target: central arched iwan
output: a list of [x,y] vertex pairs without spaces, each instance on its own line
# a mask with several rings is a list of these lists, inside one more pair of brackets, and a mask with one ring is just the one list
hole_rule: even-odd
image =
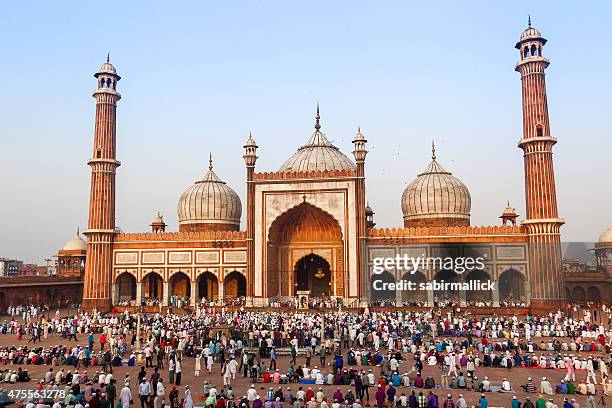
[[342,230],[337,220],[331,214],[305,201],[283,213],[274,220],[269,229],[267,248],[267,274],[266,283],[267,297],[278,297],[295,296],[297,289],[294,272],[296,264],[300,259],[309,254],[316,254],[330,264],[331,280],[330,296],[344,296],[344,254]]

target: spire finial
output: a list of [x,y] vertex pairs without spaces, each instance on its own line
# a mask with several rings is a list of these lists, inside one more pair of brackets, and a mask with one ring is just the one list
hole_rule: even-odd
[[107,54],[107,56],[106,63],[110,63],[110,49]]
[[213,168],[212,153],[211,151],[209,154],[209,171],[212,171]]
[[358,133],[361,133],[361,129],[359,125],[358,128]]
[[436,158],[435,149],[435,145],[433,139],[432,142],[432,160],[435,160]]
[[77,231],[76,235],[79,236],[80,236],[80,228],[81,227],[77,226]]
[[320,113],[319,104],[317,101],[316,113],[315,120],[316,118],[315,128],[317,131],[320,130],[321,126],[320,125]]
[[528,28],[531,28],[531,18],[529,14],[528,17]]

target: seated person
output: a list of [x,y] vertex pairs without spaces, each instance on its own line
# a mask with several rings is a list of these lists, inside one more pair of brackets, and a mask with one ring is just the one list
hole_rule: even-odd
[[490,381],[489,381],[487,376],[485,376],[483,381],[481,382],[480,386],[481,392],[488,392],[491,390],[491,386]]
[[568,380],[566,384],[567,384],[568,392],[566,393],[571,394],[575,394],[575,387],[574,383],[570,380]]
[[505,378],[504,378],[501,385],[500,392],[511,392],[512,390],[512,388],[510,382]]
[[540,389],[543,394],[551,395],[554,393],[552,387],[551,383],[547,380],[547,377],[542,377],[542,380],[540,384]]
[[532,378],[529,377],[527,381],[527,384],[520,386],[528,393],[534,393],[536,392],[536,388]]
[[556,385],[556,392],[560,394],[568,394],[568,387],[564,380],[562,379],[560,383]]
[[579,384],[576,388],[575,390],[576,394],[586,395],[588,394],[588,390],[587,386],[584,381],[581,380]]
[[419,372],[415,378],[414,386],[418,388],[423,388],[424,384],[424,382],[420,373]]

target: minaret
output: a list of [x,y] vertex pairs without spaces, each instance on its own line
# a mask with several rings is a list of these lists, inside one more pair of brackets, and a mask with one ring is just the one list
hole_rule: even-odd
[[247,200],[246,213],[247,235],[247,305],[252,305],[252,300],[255,292],[254,287],[255,247],[255,186],[253,178],[254,174],[255,166],[257,159],[257,144],[250,133],[249,137],[245,143],[243,159],[245,160],[247,171]]
[[122,96],[116,91],[116,86],[120,78],[108,57],[106,63],[102,64],[98,73],[94,75],[97,80],[97,89],[92,95],[96,101],[96,117],[92,158],[87,162],[91,169],[91,179],[89,209],[88,228],[84,233],[87,237],[88,242],[82,308],[89,310],[95,308],[108,311],[112,306],[111,294],[112,282],[112,252],[115,229],[115,176],[116,168],[121,164],[116,159],[116,105]]
[[515,69],[522,77],[523,136],[518,145],[524,152],[526,219],[523,224],[528,234],[531,290],[531,298],[533,306],[544,305],[550,307],[563,301],[565,297],[564,284],[561,261],[560,226],[565,222],[558,218],[552,153],[552,149],[558,140],[551,137],[546,93],[545,70],[549,65],[549,60],[543,57],[543,48],[547,41],[541,35],[539,31],[532,27],[529,19],[529,26],[521,35],[520,41],[515,45],[520,54],[520,60]]
[[[362,286],[362,276],[367,276],[363,262],[366,258],[365,250],[366,246],[366,211],[365,188],[365,160],[368,152],[366,149],[367,140],[361,132],[359,127],[353,141],[354,148],[353,153],[357,166],[357,173],[355,197],[355,201],[357,221],[357,266],[356,264],[360,303],[364,303],[368,301],[365,297],[368,292],[366,288]],[[317,105],[317,124],[318,122],[318,107]]]

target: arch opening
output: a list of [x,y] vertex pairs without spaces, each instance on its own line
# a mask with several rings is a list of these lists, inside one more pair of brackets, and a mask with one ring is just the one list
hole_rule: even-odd
[[416,302],[421,303],[427,301],[427,291],[420,289],[420,283],[426,283],[426,276],[420,271],[416,271],[414,274],[410,272],[405,273],[402,277],[402,281],[403,280],[410,282],[414,285],[415,290],[403,290],[401,298],[403,303],[412,303]]
[[157,300],[161,301],[163,297],[163,280],[161,276],[156,272],[150,272],[143,277],[144,288],[143,295],[144,300]]
[[396,291],[389,288],[389,284],[395,283],[395,278],[389,271],[384,271],[379,274],[373,274],[370,279],[370,300],[373,302],[392,301],[396,301]]
[[125,272],[118,276],[116,280],[117,292],[117,300],[120,302],[127,302],[136,300],[136,286],[137,284],[136,279],[131,273]]
[[170,290],[171,296],[178,299],[185,300],[189,298],[191,294],[191,289],[190,280],[188,276],[183,272],[180,271],[171,276],[170,281]]
[[590,286],[587,291],[588,299],[589,301],[594,302],[601,302],[601,293],[598,287],[594,286]]
[[499,277],[498,282],[500,301],[511,302],[526,302],[525,279],[524,275],[519,271],[515,269],[507,269]]
[[[453,301],[455,302],[460,300],[460,290],[434,290],[434,301]],[[444,283],[456,283],[460,282],[460,278],[458,274],[453,270],[441,270],[434,275],[434,280],[440,282],[444,281]]]
[[[466,300],[469,302],[488,302],[492,301],[492,292],[488,290],[467,290],[466,293]],[[482,270],[473,270],[465,277],[465,281],[469,283],[470,281],[483,282],[483,283],[490,280],[490,275],[486,271]]]
[[224,297],[227,299],[236,299],[246,297],[246,277],[238,271],[233,271],[227,275],[224,280]]
[[210,301],[214,300],[218,298],[218,289],[219,289],[217,277],[212,273],[207,271],[198,276],[198,286],[197,284],[198,291],[197,295],[199,300],[203,300],[204,299]]
[[[294,296],[297,290],[298,274],[300,278],[306,273],[304,281],[313,284],[311,296],[318,296],[323,294],[340,297],[344,295],[344,260],[342,230],[337,220],[331,214],[305,201],[276,217],[269,228],[267,248],[267,270],[266,285],[267,297],[285,297]],[[323,258],[325,262],[318,261],[318,265],[324,272],[325,279],[321,278],[311,282],[307,277],[308,267],[306,272],[302,271],[303,267],[300,263],[303,258],[307,258],[311,254],[315,254],[319,257]],[[307,287],[301,282],[302,287]]]
[[320,256],[315,254],[310,254],[297,261],[294,268],[294,296],[299,291],[309,291],[311,296],[316,297],[329,296],[331,284],[331,269],[327,260]]

